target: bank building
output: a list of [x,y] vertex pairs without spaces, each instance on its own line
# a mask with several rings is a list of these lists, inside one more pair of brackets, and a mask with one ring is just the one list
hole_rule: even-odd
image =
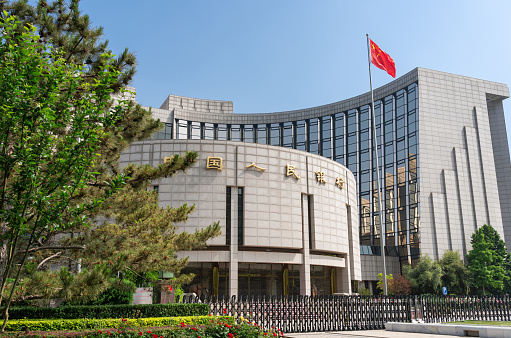
[[387,273],[399,274],[403,265],[416,262],[423,253],[437,260],[445,250],[457,250],[463,258],[470,249],[471,233],[484,224],[491,224],[506,241],[509,251],[511,243],[511,167],[502,100],[509,98],[509,88],[503,84],[420,68],[417,68],[374,91],[375,123],[380,156],[382,210],[379,210],[374,152],[370,93],[322,106],[291,111],[259,114],[234,114],[232,102],[208,100],[169,95],[159,108],[152,108],[153,116],[164,122],[165,127],[150,139],[136,143],[121,156],[121,164],[131,163],[157,165],[173,154],[194,151],[199,153],[198,163],[183,174],[153,182],[152,188],[159,190],[159,205],[175,207],[185,203],[196,204],[196,210],[187,222],[179,225],[180,229],[190,232],[219,220],[223,233],[210,241],[207,250],[178,253],[191,259],[186,271],[196,273],[195,283],[205,283],[213,295],[317,295],[352,294],[362,285],[376,293],[377,274],[382,273],[379,214],[383,214]]

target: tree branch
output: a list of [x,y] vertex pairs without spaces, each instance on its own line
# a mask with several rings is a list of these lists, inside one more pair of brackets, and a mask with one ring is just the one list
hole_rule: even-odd
[[[62,250],[84,250],[85,248],[85,246],[47,246],[45,247],[39,247],[33,248],[28,250],[28,253],[33,252],[44,250],[55,250],[53,249]],[[26,251],[18,251],[14,254],[17,255],[21,253],[23,253]]]
[[39,270],[42,266],[45,263],[49,260],[56,257],[60,256],[62,252],[59,252],[46,258],[39,263],[36,269],[37,270]]

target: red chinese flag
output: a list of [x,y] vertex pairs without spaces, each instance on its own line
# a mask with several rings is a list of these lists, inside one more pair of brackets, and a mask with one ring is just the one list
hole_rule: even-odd
[[371,57],[371,62],[377,67],[386,71],[390,75],[395,78],[396,71],[395,64],[392,58],[388,54],[384,52],[369,38],[370,43]]

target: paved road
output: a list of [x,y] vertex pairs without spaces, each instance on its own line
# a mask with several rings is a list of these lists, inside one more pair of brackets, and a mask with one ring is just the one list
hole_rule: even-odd
[[328,332],[300,333],[290,333],[285,336],[291,338],[444,338],[452,336],[429,334],[416,333],[402,332],[390,331],[382,330],[365,330],[361,331],[350,331]]

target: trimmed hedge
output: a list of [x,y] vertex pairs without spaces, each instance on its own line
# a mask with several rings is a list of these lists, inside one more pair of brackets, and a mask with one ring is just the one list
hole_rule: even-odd
[[[120,319],[93,319],[84,318],[80,319],[67,319],[31,320],[27,319],[9,320],[5,329],[7,331],[77,331],[89,329],[95,329],[118,328],[121,322]],[[210,323],[213,318],[233,325],[235,321],[233,317],[225,316],[190,316],[188,317],[171,317],[147,318],[127,319],[127,323],[132,327],[178,326],[182,323],[186,325],[206,325]]]
[[209,305],[198,303],[171,303],[169,304],[131,305],[109,305],[87,306],[61,306],[56,308],[26,307],[14,307],[9,310],[9,320],[14,319],[68,319],[91,318],[101,319],[114,318],[138,318],[190,316],[206,316],[209,312]]

